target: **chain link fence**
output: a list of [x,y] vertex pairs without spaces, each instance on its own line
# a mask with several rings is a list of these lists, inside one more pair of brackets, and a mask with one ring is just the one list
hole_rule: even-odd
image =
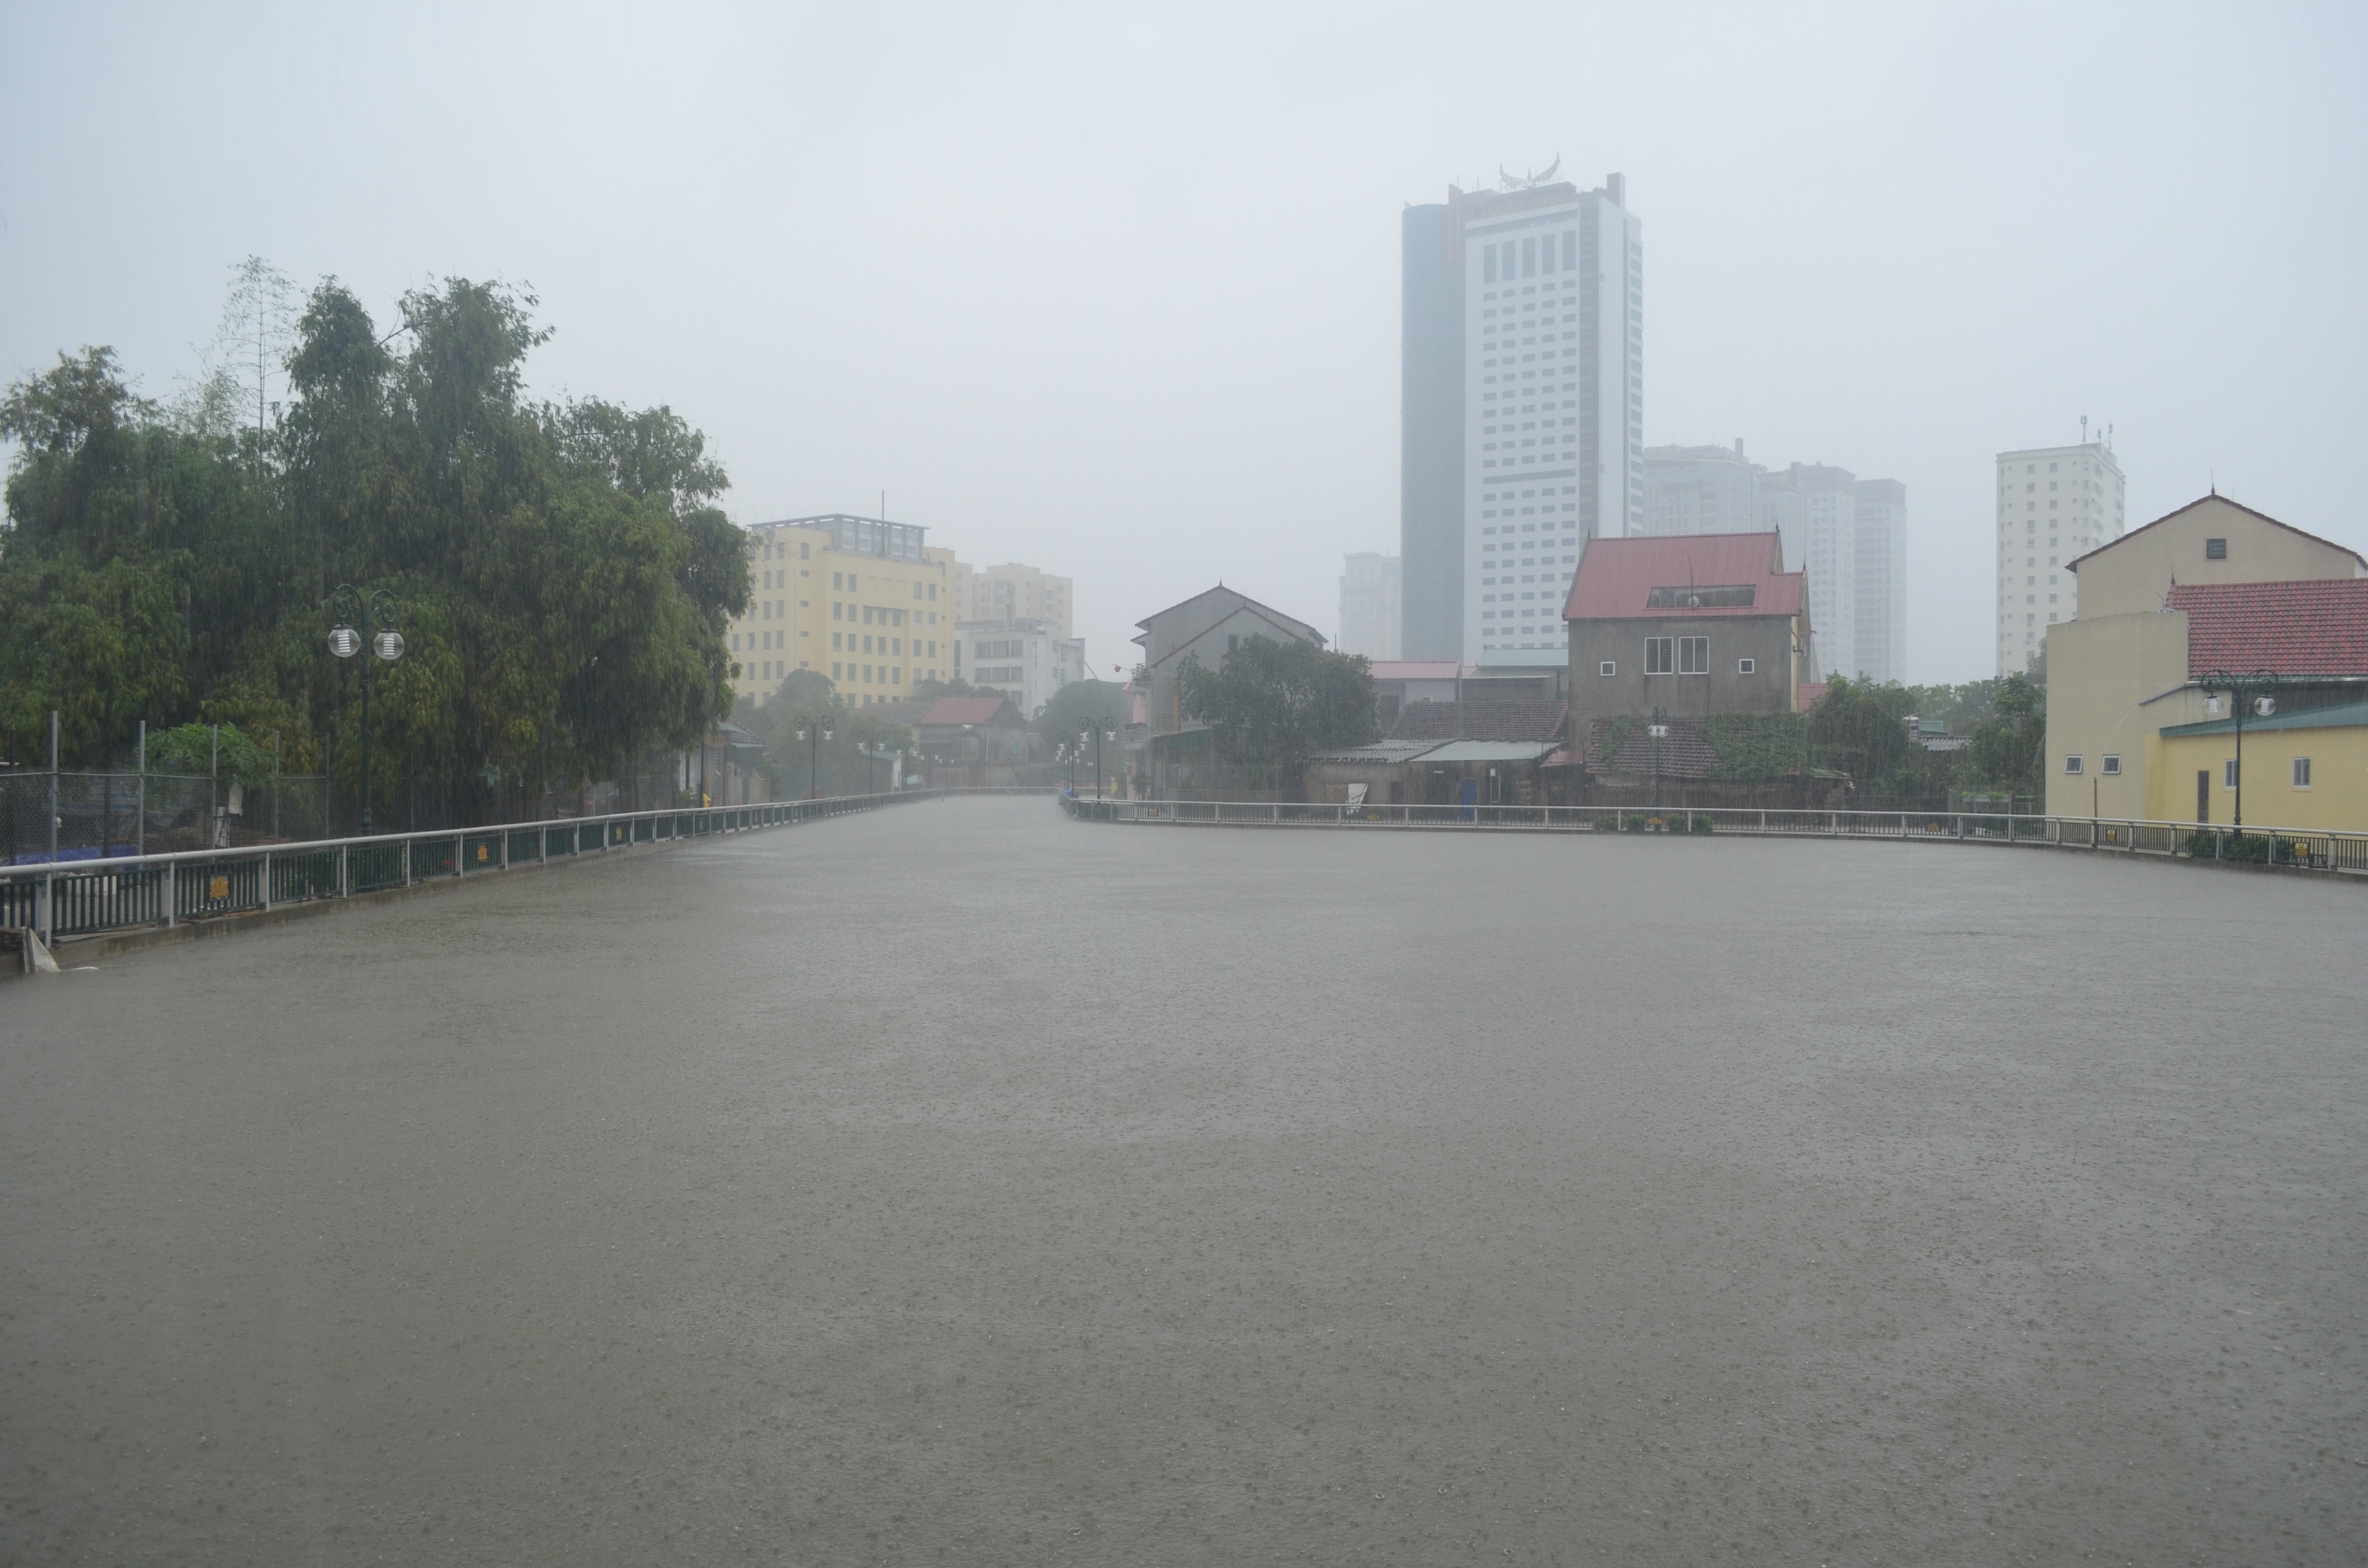
[[328,781],[321,777],[282,776],[257,787],[219,786],[211,777],[132,772],[49,772],[45,770],[0,773],[0,866],[102,858],[330,837]]

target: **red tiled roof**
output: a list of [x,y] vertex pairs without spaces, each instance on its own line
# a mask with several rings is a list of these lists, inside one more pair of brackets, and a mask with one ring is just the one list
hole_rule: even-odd
[[2368,676],[2368,577],[2236,584],[2176,585],[2169,592],[2169,607],[2189,615],[2188,664],[2191,677],[2219,669],[2245,673],[2264,670],[2280,675]]
[[1806,683],[1799,683],[1796,691],[1796,711],[1806,712],[1826,695],[1829,683],[1824,682]]
[[988,697],[945,697],[938,699],[918,722],[925,724],[936,725],[982,724],[991,722],[1007,708],[1010,708],[1015,721],[1018,717],[1017,710],[1005,696]]
[[[1798,613],[1806,600],[1805,574],[1780,572],[1778,535],[1767,533],[1602,538],[1588,541],[1564,611],[1564,619],[1627,619],[1652,616],[1789,616]],[[1650,608],[1647,603],[1651,589],[1661,586],[1713,585],[1754,585],[1754,603],[1749,607]]]

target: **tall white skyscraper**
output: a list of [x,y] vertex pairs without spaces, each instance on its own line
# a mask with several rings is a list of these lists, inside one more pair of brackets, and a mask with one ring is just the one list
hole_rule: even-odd
[[1785,566],[1807,571],[1817,679],[1837,674],[1855,677],[1861,669],[1855,622],[1859,600],[1856,475],[1827,465],[1795,463],[1785,471],[1762,476],[1759,488],[1762,525],[1781,534]]
[[1344,574],[1339,580],[1340,604],[1337,649],[1344,653],[1361,654],[1372,660],[1398,660],[1401,656],[1401,558],[1374,552],[1356,552],[1345,556]]
[[2046,626],[2076,616],[2077,574],[2064,570],[2062,564],[2122,535],[2125,522],[2125,484],[2109,445],[2100,442],[1998,453],[1997,596],[1996,671],[1999,676],[2023,672],[2045,646]]
[[1906,488],[1889,479],[1859,480],[1849,470],[1798,462],[1774,473],[1747,461],[1739,440],[1732,447],[1656,447],[1644,454],[1645,534],[1673,535],[1773,530],[1780,535],[1783,569],[1808,572],[1816,679],[1839,674],[1880,683],[1906,679]]
[[1559,666],[1567,660],[1560,611],[1585,538],[1642,531],[1642,223],[1625,210],[1623,177],[1615,174],[1591,192],[1540,176],[1493,193],[1450,190],[1445,207],[1409,208],[1405,227],[1403,528],[1405,653],[1480,665]]
[[[1667,446],[1645,449],[1640,466],[1643,492],[1641,532],[1656,536],[1759,531],[1758,480],[1763,471],[1747,460],[1740,438],[1732,446]],[[1797,562],[1787,562],[1785,570],[1798,570]]]
[[1859,673],[1874,682],[1906,682],[1907,499],[1905,484],[1893,479],[1859,480],[1855,485],[1856,599],[1852,634]]

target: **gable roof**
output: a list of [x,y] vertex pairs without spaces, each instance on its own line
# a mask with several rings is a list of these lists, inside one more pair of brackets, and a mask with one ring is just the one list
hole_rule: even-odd
[[2077,572],[2081,562],[2125,542],[2140,534],[2178,518],[2200,506],[2215,503],[2231,508],[2247,516],[2314,542],[2350,555],[2368,572],[2368,560],[2348,547],[2310,533],[2220,494],[2214,492],[2187,504],[2074,559],[2067,563],[2066,569]]
[[[1675,617],[1793,616],[1806,603],[1805,574],[1782,572],[1779,536],[1772,532],[1593,539],[1587,543],[1563,613],[1565,620]],[[1756,590],[1751,606],[1649,608],[1648,598],[1654,587],[1699,585],[1703,587],[1748,585]]]
[[1023,722],[1017,709],[1007,696],[988,697],[941,697],[935,701],[917,722],[929,725],[976,725],[996,722],[1008,711],[1012,726]]
[[[1215,596],[1224,595],[1235,602],[1227,608],[1210,616],[1207,626],[1212,628],[1228,615],[1243,609],[1258,614],[1298,640],[1312,642],[1323,646],[1326,640],[1314,628],[1221,584],[1215,586],[1155,613],[1135,624],[1147,634],[1156,621],[1190,608]],[[1136,638],[1134,642],[1146,642],[1145,638]]]
[[2188,668],[2191,678],[2213,670],[2263,671],[2287,676],[2368,676],[2368,577],[2230,584],[2174,585],[2168,595],[2168,608],[2188,614]]

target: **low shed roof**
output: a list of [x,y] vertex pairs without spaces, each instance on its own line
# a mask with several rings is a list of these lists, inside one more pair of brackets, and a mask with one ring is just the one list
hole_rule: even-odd
[[1419,759],[1426,763],[1446,763],[1528,762],[1536,760],[1554,749],[1554,743],[1503,742],[1463,740],[1451,742],[1422,753]]

